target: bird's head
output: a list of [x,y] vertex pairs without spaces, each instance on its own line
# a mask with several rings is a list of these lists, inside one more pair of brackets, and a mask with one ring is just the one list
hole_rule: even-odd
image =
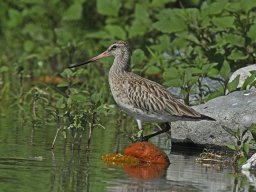
[[127,52],[130,53],[130,49],[127,43],[123,41],[117,41],[115,42],[109,46],[107,50],[97,56],[90,59],[86,61],[69,67],[70,68],[76,67],[88,64],[89,63],[96,61],[102,58],[112,56],[116,57],[122,55]]

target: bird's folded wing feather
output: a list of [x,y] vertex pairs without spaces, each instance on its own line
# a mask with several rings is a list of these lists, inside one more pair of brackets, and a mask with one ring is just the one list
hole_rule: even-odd
[[202,115],[193,109],[186,105],[180,100],[167,91],[164,87],[159,84],[149,80],[136,76],[136,78],[129,79],[124,81],[124,85],[127,96],[131,104],[135,107],[145,111],[163,113],[169,113],[170,115],[181,116],[195,117],[199,117]]

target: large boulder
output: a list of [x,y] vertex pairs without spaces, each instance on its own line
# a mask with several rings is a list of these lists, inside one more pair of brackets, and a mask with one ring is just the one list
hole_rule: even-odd
[[226,96],[222,96],[209,101],[205,104],[192,107],[196,110],[203,114],[207,115],[216,119],[216,121],[200,121],[196,122],[190,121],[184,122],[182,121],[176,122],[171,123],[172,141],[173,142],[192,143],[200,145],[206,145],[225,146],[229,144],[235,143],[235,138],[233,137],[223,129],[223,126],[227,127],[235,131],[239,128],[243,130],[251,126],[256,123],[256,89],[253,90],[239,91],[231,93]]

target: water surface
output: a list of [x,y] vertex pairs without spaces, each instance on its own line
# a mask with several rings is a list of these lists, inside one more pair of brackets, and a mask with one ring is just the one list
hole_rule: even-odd
[[41,192],[49,191],[50,192],[65,191],[70,192],[74,191],[89,192],[102,192],[106,191],[117,192],[141,192],[164,192],[177,191],[175,192],[192,191],[255,191],[254,184],[249,182],[245,175],[240,174],[234,175],[234,171],[230,168],[214,167],[208,167],[197,164],[195,160],[199,153],[195,149],[175,150],[171,151],[165,140],[159,138],[154,138],[152,142],[161,147],[169,156],[171,163],[167,168],[155,167],[143,167],[138,168],[109,166],[101,161],[101,156],[107,153],[121,151],[130,142],[123,137],[118,138],[114,124],[110,124],[105,130],[99,128],[94,130],[91,144],[88,151],[85,140],[80,150],[72,150],[70,139],[65,145],[61,134],[57,140],[56,147],[53,151],[50,149],[52,140],[59,125],[39,126],[35,126],[16,119],[15,115],[10,117],[2,116],[0,123],[0,192],[28,192],[32,191]]

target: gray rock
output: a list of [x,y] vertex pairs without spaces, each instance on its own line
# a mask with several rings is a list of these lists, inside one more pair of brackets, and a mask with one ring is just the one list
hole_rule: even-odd
[[252,90],[242,91],[233,92],[226,96],[222,96],[209,101],[205,104],[192,107],[196,110],[203,114],[207,115],[216,119],[216,121],[201,121],[195,122],[191,121],[183,122],[181,121],[177,122],[173,122],[171,126],[172,136],[172,142],[177,142],[192,143],[202,145],[206,145],[225,146],[229,144],[235,143],[235,139],[222,128],[223,125],[235,131],[238,127],[243,130],[247,128],[256,123],[256,89]]
[[232,74],[230,78],[229,82],[233,81],[236,77],[240,75],[239,80],[238,88],[242,87],[242,86],[247,78],[252,75],[251,74],[250,72],[256,70],[256,64],[252,64],[252,65],[247,66],[239,69]]
[[[221,82],[217,80],[212,79],[208,77],[203,77],[205,78],[202,78],[201,82],[203,89],[201,94],[206,95],[219,89],[221,85],[222,86],[223,86]],[[194,85],[193,85],[189,98],[190,104],[195,105],[199,103],[200,101],[199,102],[200,95],[199,97],[200,92],[199,88],[197,84],[196,84]],[[185,95],[182,91],[180,87],[170,87],[166,89],[174,95],[182,99],[185,99]],[[220,77],[219,77],[220,79],[222,78]]]

